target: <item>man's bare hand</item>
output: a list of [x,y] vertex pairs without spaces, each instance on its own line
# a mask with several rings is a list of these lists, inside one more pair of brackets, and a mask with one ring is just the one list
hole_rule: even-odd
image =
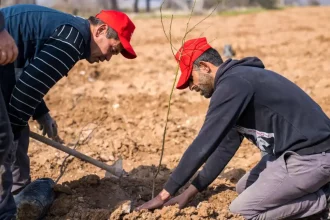
[[0,65],[6,65],[6,64],[14,62],[16,59],[18,54],[18,50],[14,40],[9,34],[6,30],[4,30],[0,32]]
[[165,190],[163,189],[156,197],[140,206],[136,208],[136,211],[139,211],[143,209],[151,210],[159,208],[161,208],[166,201],[170,198],[170,194]]
[[180,209],[184,208],[188,203],[198,192],[198,190],[192,185],[190,185],[184,192],[177,196],[171,199],[163,205],[165,206],[169,206],[173,205],[178,204]]

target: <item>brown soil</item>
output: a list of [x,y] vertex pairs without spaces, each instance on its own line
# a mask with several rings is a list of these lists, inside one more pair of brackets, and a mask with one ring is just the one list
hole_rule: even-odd
[[[134,212],[126,214],[130,207],[136,207],[151,198],[152,178],[158,164],[167,104],[176,66],[172,54],[161,27],[160,19],[152,18],[133,18],[137,28],[132,40],[139,58],[134,60],[126,60],[120,56],[114,57],[110,63],[95,64],[91,65],[80,61],[70,72],[68,78],[61,80],[46,97],[46,101],[59,126],[60,134],[67,146],[76,146],[78,150],[92,157],[111,164],[119,157],[123,158],[125,170],[129,172],[129,176],[119,180],[104,178],[105,171],[71,157],[67,160],[69,164],[59,183],[63,186],[57,186],[58,196],[48,213],[46,219],[189,219],[243,219],[228,212],[228,205],[236,196],[234,188],[237,180],[257,163],[260,158],[257,148],[245,141],[225,170],[206,191],[198,195],[187,208],[180,210],[176,207],[168,207],[152,212]],[[212,16],[199,26],[189,37],[207,36],[212,45],[221,52],[225,44],[231,44],[236,51],[236,59],[248,56],[257,56],[262,59],[268,69],[277,71],[296,83],[316,100],[328,115],[330,114],[330,81],[329,77],[330,65],[330,7],[298,8],[229,17]],[[157,180],[156,192],[158,193],[171,171],[177,164],[182,154],[197,134],[203,122],[209,101],[190,91],[175,91],[166,140],[165,152],[162,169]],[[65,154],[35,141],[31,140],[29,154],[31,158],[31,170],[33,178],[50,177],[54,179],[58,177]],[[187,18],[181,17],[173,21],[173,34],[174,46],[177,47],[185,29]],[[193,17],[191,24],[197,23],[202,17]],[[168,29],[169,19],[164,21]],[[34,123],[31,128],[36,131],[36,127]]]

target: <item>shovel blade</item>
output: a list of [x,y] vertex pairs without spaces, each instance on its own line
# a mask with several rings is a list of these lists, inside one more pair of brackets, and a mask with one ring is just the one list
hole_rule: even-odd
[[123,168],[123,161],[121,157],[112,165],[110,166],[113,167],[115,170],[115,175],[111,174],[110,172],[106,171],[105,176],[105,178],[117,178],[117,179],[123,176],[127,175],[127,173]]

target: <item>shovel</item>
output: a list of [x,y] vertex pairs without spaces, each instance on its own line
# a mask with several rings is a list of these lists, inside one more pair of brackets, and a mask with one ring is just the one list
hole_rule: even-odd
[[38,141],[55,148],[75,157],[80,159],[102,169],[107,171],[106,172],[105,177],[115,177],[119,178],[123,176],[126,172],[123,169],[122,163],[122,159],[121,158],[116,161],[113,165],[109,165],[101,162],[97,160],[79,152],[61,144],[50,139],[40,135],[34,132],[30,131],[30,137]]

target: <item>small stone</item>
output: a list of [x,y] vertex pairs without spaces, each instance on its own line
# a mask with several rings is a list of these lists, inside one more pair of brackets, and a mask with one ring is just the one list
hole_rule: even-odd
[[119,108],[121,106],[118,104],[113,104],[112,108],[113,107],[115,109]]
[[105,154],[101,154],[100,157],[101,161],[106,162],[108,162],[110,160],[109,156]]
[[109,159],[110,161],[114,161],[115,159],[116,158],[112,155],[109,155]]
[[122,216],[125,214],[127,214],[131,212],[131,201],[125,201],[120,205],[119,206],[119,207],[112,212],[110,218],[108,219],[122,219]]
[[84,198],[83,197],[79,197],[76,199],[80,202],[84,202]]
[[88,77],[88,81],[90,82],[94,82],[96,80],[94,78],[90,77]]
[[213,210],[211,206],[210,205],[210,204],[203,202],[201,203],[200,204],[198,208],[198,215],[205,218],[211,216],[213,216],[215,213],[214,208]]
[[72,193],[72,191],[70,187],[66,185],[64,185],[56,184],[53,189],[55,192],[66,193],[64,194],[71,195]]
[[78,180],[72,180],[74,181],[70,182],[70,188],[73,189],[77,188],[81,185],[80,184]]
[[121,207],[122,211],[123,214],[127,214],[131,212],[132,206],[132,202],[131,201],[127,201],[123,203]]
[[92,185],[99,185],[100,183],[100,177],[96,175],[89,175],[85,177],[84,177],[87,184]]

